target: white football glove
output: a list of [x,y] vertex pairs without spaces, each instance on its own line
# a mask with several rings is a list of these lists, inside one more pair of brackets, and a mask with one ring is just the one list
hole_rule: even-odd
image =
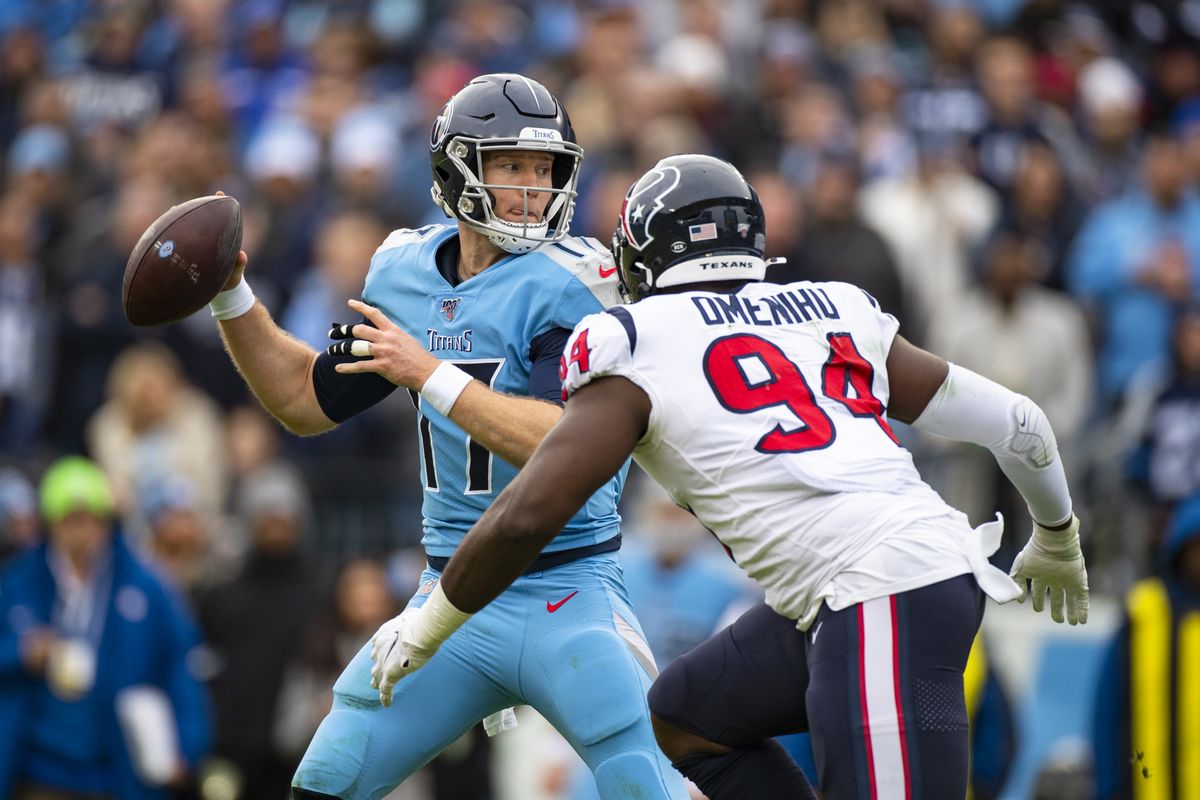
[[1035,522],[1031,539],[1016,557],[1010,575],[1021,587],[1022,593],[1018,600],[1025,601],[1027,581],[1031,582],[1032,609],[1036,612],[1043,611],[1047,590],[1050,595],[1051,616],[1055,622],[1064,622],[1064,605],[1066,620],[1072,625],[1086,623],[1088,611],[1088,585],[1085,565],[1079,542],[1079,519],[1073,516],[1070,527],[1061,531],[1048,530]]
[[371,655],[374,662],[371,672],[371,686],[379,690],[381,703],[385,706],[390,706],[394,686],[402,677],[424,665],[437,649],[437,644],[431,649],[414,647],[412,640],[412,628],[413,618],[421,613],[421,608],[410,607],[396,617],[384,623],[373,637],[371,644]]
[[374,663],[371,672],[371,686],[379,690],[381,704],[391,706],[394,687],[400,679],[425,665],[434,655],[440,646],[470,615],[459,611],[446,598],[438,582],[423,607],[407,607],[401,614],[383,624],[371,640],[371,656]]

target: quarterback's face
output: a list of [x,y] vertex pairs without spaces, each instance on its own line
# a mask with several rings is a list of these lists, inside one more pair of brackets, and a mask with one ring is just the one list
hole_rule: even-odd
[[488,153],[484,156],[483,173],[483,182],[490,185],[519,186],[529,187],[528,190],[490,188],[489,192],[493,199],[494,215],[506,221],[521,224],[535,224],[541,222],[552,193],[536,190],[552,186],[553,155],[546,153],[513,150]]

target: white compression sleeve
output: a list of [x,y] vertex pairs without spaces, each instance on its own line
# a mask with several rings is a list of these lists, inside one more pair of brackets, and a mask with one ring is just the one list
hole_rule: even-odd
[[1025,499],[1034,520],[1044,525],[1056,526],[1070,520],[1072,504],[1055,437],[1042,410],[1029,399],[969,370],[951,364],[947,378],[913,425],[917,429],[952,439],[981,445],[992,452],[1004,473]]

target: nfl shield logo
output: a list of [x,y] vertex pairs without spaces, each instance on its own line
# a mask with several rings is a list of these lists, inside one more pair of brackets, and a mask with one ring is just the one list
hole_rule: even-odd
[[443,298],[440,302],[440,312],[447,321],[451,321],[455,318],[456,311],[461,301],[462,297]]

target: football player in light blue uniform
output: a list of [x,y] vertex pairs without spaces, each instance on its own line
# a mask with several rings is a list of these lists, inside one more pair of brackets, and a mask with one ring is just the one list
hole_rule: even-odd
[[319,728],[292,782],[295,800],[380,798],[483,718],[519,703],[532,705],[568,739],[591,768],[603,798],[686,798],[682,780],[655,745],[645,694],[658,671],[627,597],[616,555],[620,542],[616,509],[625,470],[598,490],[556,535],[528,571],[444,645],[415,679],[381,686],[372,671],[372,651],[394,642],[394,630],[440,591],[439,575],[458,544],[562,414],[558,362],[569,332],[580,319],[617,302],[615,271],[610,254],[595,242],[568,236],[581,153],[563,107],[543,86],[518,74],[478,77],[451,99],[434,125],[430,147],[434,200],[458,225],[395,231],[373,257],[361,302],[349,301],[365,321],[334,328],[335,346],[319,355],[281,331],[254,298],[239,269],[211,306],[232,358],[266,408],[296,434],[321,433],[403,386],[418,404],[424,502],[424,543],[429,564],[407,609],[360,651],[334,687],[334,706]]

